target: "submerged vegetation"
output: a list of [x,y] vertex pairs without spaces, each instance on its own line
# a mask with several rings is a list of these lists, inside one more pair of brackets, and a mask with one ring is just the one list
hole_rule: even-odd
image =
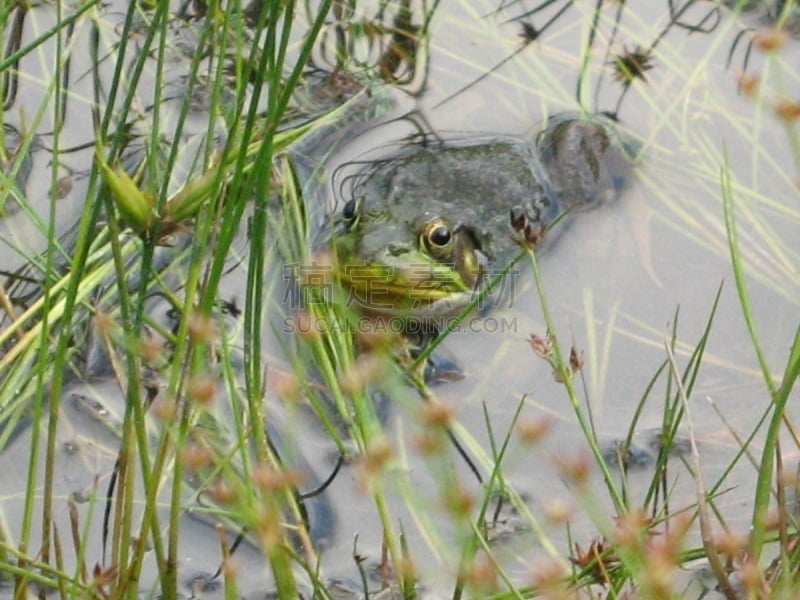
[[[800,76],[796,69],[797,2],[575,1],[464,3],[461,13],[438,2],[327,0],[316,2],[17,2],[0,6],[3,52],[0,63],[0,479],[0,596],[86,598],[274,595],[279,598],[554,597],[795,597],[800,591],[797,515],[799,461],[792,390],[800,369],[800,331],[797,327]],[[468,307],[420,344],[382,319],[365,318],[335,281],[326,244],[331,211],[344,211],[338,155],[379,121],[393,142],[444,140],[430,114],[447,121],[461,101],[466,119],[513,117],[527,129],[527,114],[604,113],[634,133],[643,154],[637,185],[655,232],[669,232],[699,258],[681,267],[682,279],[713,279],[675,291],[669,276],[670,250],[636,247],[637,267],[647,274],[607,303],[575,274],[560,291],[547,267],[547,241],[564,223],[543,230],[513,217],[507,231],[520,247],[515,261],[498,272]],[[459,325],[494,314],[473,312],[523,268],[527,285],[511,291],[522,330],[485,365],[452,367],[441,348],[460,339]],[[634,393],[612,421],[615,440],[609,443],[600,424],[603,398]],[[648,313],[622,301],[632,293],[676,299],[667,313]],[[376,148],[372,141],[350,158],[345,167],[363,166]],[[716,452],[707,441],[710,418],[723,425]],[[730,396],[744,415],[731,414],[708,390]],[[456,54],[472,43],[482,50],[466,60]],[[630,360],[622,365],[613,354],[623,344]],[[738,332],[722,345],[713,339],[728,329]],[[578,304],[578,324],[563,317]]]

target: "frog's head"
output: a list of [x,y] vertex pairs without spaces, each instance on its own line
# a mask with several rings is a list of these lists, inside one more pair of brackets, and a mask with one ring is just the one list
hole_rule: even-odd
[[349,299],[357,309],[368,312],[418,318],[442,317],[457,314],[468,304],[484,278],[488,261],[486,247],[489,239],[474,225],[461,222],[451,217],[453,207],[445,203],[433,201],[422,207],[408,203],[382,203],[372,206],[361,196],[346,201],[337,213],[330,241],[337,277],[349,293]]

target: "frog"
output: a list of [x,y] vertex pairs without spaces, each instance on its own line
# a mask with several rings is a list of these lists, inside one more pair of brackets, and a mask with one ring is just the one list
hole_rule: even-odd
[[621,134],[618,124],[608,116],[565,113],[553,117],[534,135],[527,138],[482,138],[460,143],[426,143],[407,145],[391,156],[371,163],[355,176],[347,196],[340,199],[341,206],[333,220],[328,244],[332,254],[337,278],[364,314],[397,316],[411,323],[450,318],[464,310],[484,287],[490,275],[506,266],[519,252],[519,239],[514,237],[509,223],[524,224],[528,231],[544,232],[578,214],[614,201],[627,186],[634,155],[633,145]]

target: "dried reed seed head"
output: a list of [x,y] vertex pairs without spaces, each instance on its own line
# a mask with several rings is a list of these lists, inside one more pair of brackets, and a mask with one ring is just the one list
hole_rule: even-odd
[[359,459],[357,463],[356,472],[357,479],[360,490],[365,493],[369,491],[378,476],[389,463],[393,455],[393,449],[386,439],[382,437],[378,437],[370,442],[366,451]]
[[446,505],[447,509],[452,513],[461,517],[469,518],[475,504],[475,498],[474,494],[459,484],[455,483],[447,488]]
[[160,364],[164,361],[165,355],[163,344],[152,335],[145,335],[139,342],[139,353],[142,360],[145,364],[152,365]]
[[368,445],[366,453],[362,456],[362,462],[367,469],[371,472],[376,472],[381,470],[386,466],[393,456],[394,452],[392,446],[384,436],[373,438]]
[[553,354],[553,345],[551,337],[549,335],[545,336],[539,336],[535,334],[530,334],[529,343],[534,353],[540,358],[549,359]]
[[532,585],[546,597],[553,599],[570,598],[569,589],[567,582],[569,575],[569,570],[565,563],[554,558],[545,558],[537,559],[534,564],[531,575]]
[[217,339],[217,328],[215,323],[212,318],[208,315],[200,313],[192,313],[189,318],[188,327],[189,338],[195,343],[200,344],[213,344]]
[[117,578],[118,572],[118,568],[115,566],[104,568],[97,562],[93,568],[92,579],[90,583],[91,587],[97,590],[101,590],[112,583]]
[[800,101],[784,98],[775,101],[774,110],[777,116],[781,119],[788,122],[794,121],[800,118]]
[[746,560],[739,568],[737,572],[741,583],[744,588],[746,593],[743,597],[752,598],[766,598],[771,597],[764,578],[764,573],[761,567],[753,560]]
[[322,329],[319,319],[306,309],[297,309],[294,320],[295,330],[300,336],[310,342],[314,342],[320,338]]
[[92,323],[94,326],[95,333],[102,338],[108,338],[116,326],[116,322],[112,316],[107,312],[97,309],[92,318]]
[[416,448],[421,454],[430,455],[442,452],[447,446],[445,438],[441,435],[437,435],[434,431],[426,431],[414,436],[413,441]]
[[[669,528],[664,531],[664,539],[673,544],[683,544],[685,538],[689,535],[693,522],[693,518],[686,512],[681,512],[669,519]],[[650,535],[658,535],[661,533],[652,527],[650,529]],[[654,527],[655,523],[651,522]]]
[[442,428],[447,428],[452,424],[455,412],[452,406],[439,400],[435,397],[431,397],[428,401],[423,404],[420,409],[420,418],[423,424],[431,427]]
[[651,538],[645,547],[645,553],[648,575],[660,587],[664,589],[670,589],[674,576],[674,572],[679,562],[687,527],[683,524],[678,524],[676,530],[671,527],[665,535]]
[[392,368],[392,358],[385,353],[377,352],[367,352],[361,354],[356,361],[363,373],[366,381],[370,384],[378,383],[385,380]]
[[392,329],[397,327],[388,320],[392,317],[379,316],[371,319],[365,319],[359,322],[360,326],[356,329],[356,340],[360,348],[367,351],[376,350],[385,350],[390,349],[396,345],[400,340],[400,336]]
[[616,526],[612,533],[612,540],[615,544],[632,548],[638,548],[644,540],[649,539],[653,533],[651,529],[653,522],[651,518],[641,509],[633,509],[615,518]]
[[651,598],[675,598],[678,590],[675,588],[676,580],[677,563],[673,557],[666,553],[654,552],[649,547],[646,553],[645,566],[643,569],[644,575],[644,580],[642,589],[647,591],[642,595]]
[[106,336],[115,324],[115,321],[109,313],[99,309],[96,309],[93,318],[93,323],[96,331],[101,335]]
[[554,498],[544,502],[542,506],[543,513],[550,522],[555,525],[560,525],[567,524],[570,520],[574,512],[574,506],[570,498]]
[[583,351],[578,349],[573,346],[570,352],[569,363],[572,370],[574,372],[580,371],[583,366],[585,362]]
[[151,407],[149,412],[157,419],[164,422],[173,420],[177,414],[178,410],[177,404],[174,400],[161,395],[156,398]]
[[512,240],[521,247],[528,249],[533,249],[542,238],[546,231],[546,226],[542,224],[531,222],[528,216],[525,212],[515,208],[512,208],[509,215],[511,227],[513,231]]
[[277,547],[283,542],[283,531],[281,525],[281,520],[280,513],[273,508],[270,503],[263,503],[260,508],[257,515],[254,529],[259,540],[261,541],[262,547],[268,551]]
[[369,386],[380,381],[385,377],[387,369],[387,357],[373,352],[374,353],[364,353],[359,356],[343,370],[339,378],[339,383],[342,391],[346,394],[355,394],[365,390]]
[[546,233],[546,225],[535,225],[531,223],[527,223],[523,229],[522,236],[525,245],[533,248],[540,243]]
[[759,89],[761,80],[760,81],[760,76],[746,73],[741,73],[737,79],[737,87],[739,91],[749,97],[754,97],[757,93]]
[[299,400],[302,396],[302,386],[295,374],[287,371],[276,369],[271,369],[268,374],[268,379],[278,398],[287,403],[293,403]]
[[477,556],[465,566],[465,575],[468,582],[473,586],[485,592],[491,591],[497,589],[498,585],[498,577],[497,568],[494,563],[485,556]]
[[237,500],[237,492],[224,478],[218,477],[212,484],[205,488],[204,493],[219,505],[228,505]]
[[528,218],[526,214],[520,210],[511,209],[509,216],[510,225],[513,231],[517,232],[521,232],[524,228],[528,222]]
[[294,470],[283,468],[276,468],[274,465],[263,463],[254,467],[251,474],[251,479],[258,487],[267,492],[276,492],[295,488],[302,483],[303,477],[301,473]]
[[189,400],[200,406],[206,407],[212,404],[216,397],[218,389],[218,383],[216,378],[206,375],[194,375],[189,380],[187,384],[186,393]]
[[189,442],[179,450],[178,456],[180,461],[183,466],[191,470],[197,470],[211,465],[213,458],[213,454],[209,447],[193,442]]
[[581,451],[576,455],[571,456],[563,455],[559,455],[555,457],[555,463],[561,475],[571,483],[580,486],[584,486],[588,484],[591,473],[591,463],[585,451]]
[[772,27],[757,32],[753,38],[753,45],[760,50],[764,52],[774,52],[779,50],[785,46],[789,39],[789,34],[785,29],[778,27]]
[[546,415],[538,415],[538,416],[526,418],[518,422],[517,430],[520,437],[523,442],[529,444],[534,444],[539,442],[552,429],[553,423],[553,419]]
[[725,531],[717,535],[714,541],[715,546],[718,551],[726,556],[729,561],[733,561],[739,557],[747,549],[749,542],[749,536],[745,534],[739,534],[729,531]]
[[360,369],[359,369],[355,362],[346,366],[339,376],[338,381],[340,389],[343,393],[351,396],[365,391],[367,384]]

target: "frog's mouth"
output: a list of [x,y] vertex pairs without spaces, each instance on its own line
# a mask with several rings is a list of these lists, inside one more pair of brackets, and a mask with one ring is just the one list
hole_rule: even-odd
[[488,258],[474,229],[465,225],[449,226],[443,219],[435,218],[424,224],[416,237],[410,235],[411,242],[401,244],[383,240],[379,248],[365,253],[365,246],[369,248],[368,236],[380,235],[380,229],[368,232],[352,230],[332,240],[336,277],[346,291],[348,304],[360,312],[412,318],[452,317],[462,311],[480,292],[487,272]]

